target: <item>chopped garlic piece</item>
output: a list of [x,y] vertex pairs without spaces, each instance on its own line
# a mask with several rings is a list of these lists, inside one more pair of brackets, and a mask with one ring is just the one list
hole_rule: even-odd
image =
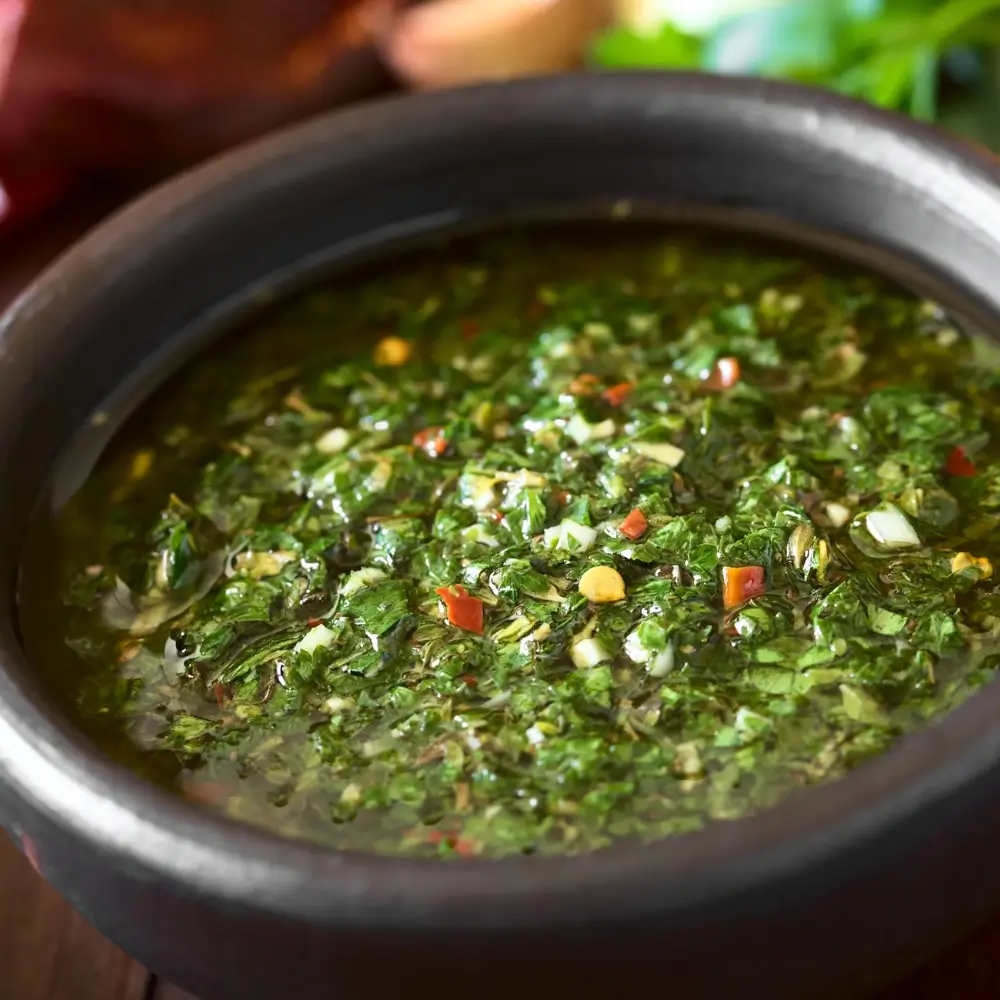
[[598,536],[598,532],[590,527],[569,519],[564,519],[558,526],[545,529],[543,535],[543,542],[546,548],[564,551],[584,552],[592,547]]
[[372,567],[366,567],[352,572],[341,585],[339,593],[341,597],[346,597],[362,589],[387,578],[386,573],[379,569]]
[[326,432],[317,442],[315,446],[318,451],[325,454],[336,454],[344,450],[350,442],[350,433],[345,429],[341,427],[336,427]]
[[385,489],[392,478],[393,466],[392,462],[384,458],[376,457],[374,467],[367,478],[367,483],[373,492],[379,492]]
[[532,746],[536,746],[545,741],[545,734],[536,726],[532,726],[526,730],[526,736],[529,742]]
[[293,648],[293,652],[305,652],[310,654],[314,653],[317,649],[327,647],[333,642],[335,635],[326,625],[320,623],[310,630]]
[[548,638],[551,634],[552,630],[550,624],[544,623],[537,627],[527,638],[528,641],[535,642],[541,642]]
[[693,777],[702,773],[703,767],[699,752],[696,744],[692,742],[678,744],[675,749],[675,755],[674,768],[675,772],[686,777]]
[[849,521],[851,517],[851,513],[850,509],[842,504],[835,502],[830,502],[825,505],[825,512],[827,517],[835,528],[840,528]]
[[324,707],[329,713],[333,715],[342,713],[353,707],[354,703],[352,699],[338,696],[333,696],[324,703]]
[[631,447],[648,458],[667,466],[673,468],[680,464],[686,453],[681,449],[669,443],[638,442],[632,444]]
[[594,638],[584,638],[570,646],[570,656],[575,666],[579,668],[588,668],[610,659],[610,654],[600,641]]
[[459,483],[460,491],[466,499],[466,503],[478,510],[487,510],[496,503],[495,487],[497,480],[494,476],[466,473],[461,476]]
[[664,677],[673,670],[675,662],[674,648],[672,643],[668,643],[666,647],[652,658],[648,668],[650,676],[658,678]]
[[879,543],[889,548],[906,548],[920,546],[921,540],[905,516],[893,506],[870,512],[865,517],[866,527],[873,538]]
[[570,419],[565,428],[565,433],[575,441],[578,445],[582,445],[590,441],[606,439],[615,435],[616,431],[615,422],[609,418],[595,424],[589,423],[581,414],[577,413]]
[[635,663],[646,663],[653,655],[653,651],[646,647],[642,642],[638,630],[634,630],[625,638],[624,649],[627,656]]
[[238,572],[245,573],[253,579],[258,580],[277,575],[285,565],[297,558],[293,552],[279,550],[271,552],[254,552],[246,551],[239,554],[234,561],[234,569]]

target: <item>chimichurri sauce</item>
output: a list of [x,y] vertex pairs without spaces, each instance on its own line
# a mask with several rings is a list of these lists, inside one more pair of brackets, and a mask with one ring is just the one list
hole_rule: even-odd
[[957,703],[993,674],[999,646],[1000,390],[992,348],[959,332],[941,310],[877,279],[783,251],[688,235],[615,230],[588,236],[531,233],[440,250],[304,294],[191,367],[146,408],[48,530],[47,597],[26,608],[25,631],[79,722],[106,751],[189,798],[253,824],[345,849],[436,856],[585,852],[621,838],[653,839],[753,812],[852,768]]

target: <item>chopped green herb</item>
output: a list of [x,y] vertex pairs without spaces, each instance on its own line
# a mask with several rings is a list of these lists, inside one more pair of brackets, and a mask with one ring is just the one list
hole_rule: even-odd
[[[444,857],[590,851],[622,837],[650,840],[763,809],[805,785],[837,777],[956,704],[992,675],[1000,648],[1000,594],[992,573],[1000,554],[1000,384],[982,349],[939,310],[870,276],[766,247],[618,229],[616,235],[491,238],[306,293],[196,363],[145,409],[47,531],[61,575],[25,604],[25,636],[83,727],[111,753],[186,796],[248,822],[336,847]],[[51,572],[52,557],[28,559],[27,574]]]

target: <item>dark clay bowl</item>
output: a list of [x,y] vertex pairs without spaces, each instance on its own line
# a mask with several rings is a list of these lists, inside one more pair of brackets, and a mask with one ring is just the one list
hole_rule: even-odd
[[[56,886],[104,932],[156,971],[209,1000],[320,998],[614,996],[825,998],[860,993],[897,974],[982,917],[1000,900],[1000,685],[989,685],[957,711],[838,783],[807,791],[768,813],[646,847],[614,848],[586,857],[440,863],[338,853],[279,839],[198,810],[146,784],[100,754],[51,706],[21,648],[16,605],[18,563],[32,508],[65,497],[127,414],[177,367],[254,304],[312,276],[440,231],[519,218],[657,215],[777,234],[871,264],[932,295],[987,332],[1000,333],[1000,170],[990,157],[923,126],[820,93],[780,85],[686,75],[615,75],[558,78],[388,101],[307,123],[226,156],[142,198],[63,257],[8,311],[0,331],[0,797],[4,821]],[[99,426],[89,419],[98,409],[111,417]]]

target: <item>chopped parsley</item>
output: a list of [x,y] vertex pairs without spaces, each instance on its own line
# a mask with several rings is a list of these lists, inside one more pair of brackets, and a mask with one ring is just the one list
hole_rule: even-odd
[[940,310],[873,277],[764,246],[726,245],[692,236],[616,229],[594,235],[497,237],[432,253],[302,295],[195,364],[146,408],[51,527],[59,582],[26,616],[25,630],[82,726],[109,752],[188,797],[248,822],[339,848],[433,856],[575,853],[621,838],[654,839],[764,809],[803,786],[837,777],[954,705],[994,674],[1000,631],[1000,394],[993,350],[960,332]]

